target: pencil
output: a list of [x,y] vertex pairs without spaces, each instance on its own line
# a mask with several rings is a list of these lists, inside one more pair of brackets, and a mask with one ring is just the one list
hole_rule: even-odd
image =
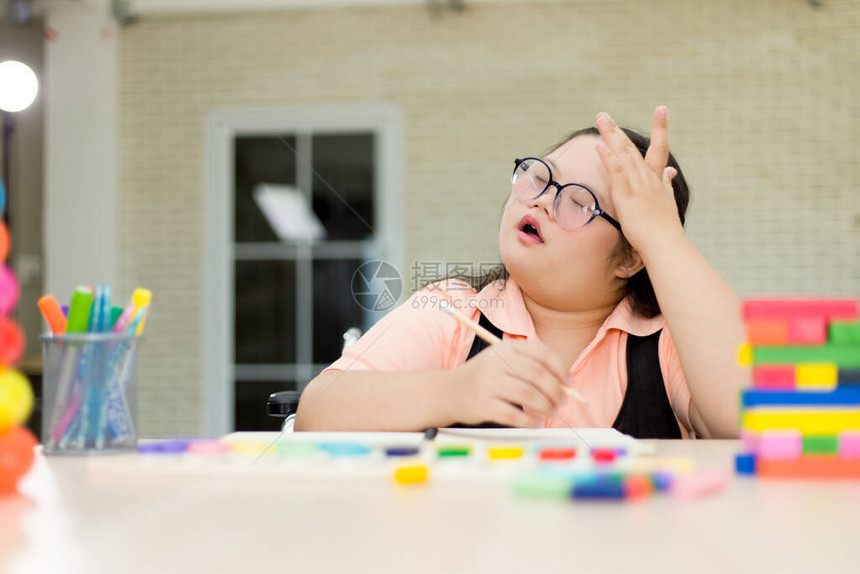
[[[480,325],[474,322],[462,315],[458,313],[450,306],[444,306],[440,308],[453,317],[463,325],[471,330],[478,336],[489,344],[494,345],[502,341],[496,336]],[[566,394],[583,404],[588,404],[582,395],[572,388],[562,385],[562,389]]]

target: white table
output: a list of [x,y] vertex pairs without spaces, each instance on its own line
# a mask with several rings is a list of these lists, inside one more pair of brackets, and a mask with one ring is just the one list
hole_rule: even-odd
[[[346,487],[341,482],[294,483],[263,475],[200,476],[108,482],[95,480],[87,470],[89,459],[38,456],[37,465],[22,487],[27,496],[0,498],[0,572],[96,573],[177,572],[363,572],[408,574],[424,572],[705,572],[860,572],[860,483],[773,481],[734,477],[722,494],[696,500],[683,500],[660,495],[638,503],[590,503],[516,498],[505,489],[469,485],[396,488],[387,482],[362,481]],[[654,441],[659,455],[694,457],[700,467],[732,468],[737,441]]]

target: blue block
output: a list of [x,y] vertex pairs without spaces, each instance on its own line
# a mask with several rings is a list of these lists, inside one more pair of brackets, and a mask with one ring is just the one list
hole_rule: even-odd
[[844,386],[831,391],[747,390],[742,392],[742,405],[746,408],[762,406],[860,406],[860,386]]
[[675,477],[671,472],[663,471],[658,471],[651,473],[650,477],[656,491],[659,492],[665,492],[670,489]]
[[576,483],[573,488],[571,494],[572,498],[582,500],[586,499],[593,500],[619,500],[624,499],[624,486],[622,482],[608,478],[598,478]]
[[192,441],[189,439],[168,439],[155,442],[142,444],[138,445],[138,452],[145,454],[181,454],[186,452]]
[[752,454],[743,453],[736,455],[736,472],[739,474],[752,475],[756,475],[756,457]]
[[341,442],[333,442],[329,443],[323,443],[319,445],[319,448],[334,457],[343,456],[362,456],[370,454],[372,449],[365,445],[359,443]]
[[419,454],[419,447],[404,446],[406,447],[389,447],[385,449],[386,456],[392,457],[405,456],[413,456]]

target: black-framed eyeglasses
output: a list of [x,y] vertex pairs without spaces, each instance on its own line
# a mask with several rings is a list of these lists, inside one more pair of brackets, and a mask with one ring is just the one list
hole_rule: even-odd
[[516,159],[511,181],[513,191],[519,200],[526,202],[531,201],[539,197],[552,187],[557,189],[553,203],[553,215],[561,227],[568,230],[580,229],[591,222],[597,216],[602,217],[622,233],[620,224],[600,208],[597,198],[592,191],[582,184],[572,183],[561,185],[553,179],[552,172],[548,164],[539,158],[529,157],[522,159]]

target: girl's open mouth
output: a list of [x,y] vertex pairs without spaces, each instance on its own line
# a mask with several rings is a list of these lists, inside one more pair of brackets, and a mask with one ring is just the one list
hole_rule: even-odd
[[520,221],[518,227],[519,230],[518,237],[523,243],[532,244],[540,244],[545,243],[540,232],[540,226],[537,220],[532,215],[525,215]]

